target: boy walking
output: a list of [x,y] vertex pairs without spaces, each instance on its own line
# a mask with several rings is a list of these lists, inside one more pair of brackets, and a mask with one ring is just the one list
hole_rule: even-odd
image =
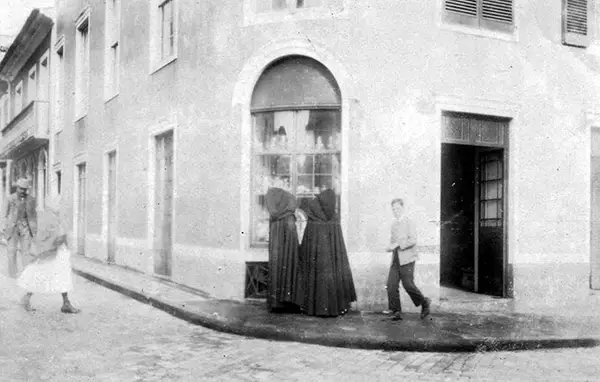
[[389,309],[393,315],[393,320],[402,320],[402,314],[399,290],[400,280],[404,288],[410,297],[415,306],[421,306],[421,319],[426,318],[430,313],[430,299],[424,296],[414,283],[414,273],[415,263],[418,257],[415,247],[417,243],[416,230],[416,226],[404,213],[404,201],[398,198],[391,201],[392,210],[395,218],[391,228],[391,237],[390,244],[387,248],[387,252],[393,252],[391,265],[387,284],[387,288]]

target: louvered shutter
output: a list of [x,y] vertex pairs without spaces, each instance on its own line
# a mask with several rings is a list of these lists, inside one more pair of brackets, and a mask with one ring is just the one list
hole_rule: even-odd
[[495,30],[513,32],[514,19],[513,4],[514,0],[444,0],[444,21],[454,23]]
[[590,6],[591,0],[563,0],[563,5],[562,40],[563,44],[582,47],[586,47],[589,45],[591,29],[590,28],[591,24],[590,19],[591,11]]
[[445,0],[444,5],[443,18],[445,22],[465,25],[477,27],[478,25],[478,0]]
[[514,23],[513,0],[481,0],[481,26],[485,28],[490,29],[512,32]]

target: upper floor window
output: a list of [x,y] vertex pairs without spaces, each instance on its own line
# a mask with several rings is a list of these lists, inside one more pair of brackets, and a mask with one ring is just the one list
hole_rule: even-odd
[[178,14],[178,4],[177,0],[153,0],[154,6],[151,7],[151,26],[150,41],[151,47],[150,51],[151,57],[151,72],[155,71],[177,58]]
[[45,101],[49,101],[50,97],[49,93],[50,89],[50,78],[49,57],[49,53],[45,52],[42,56],[39,62],[38,80],[36,92],[37,96],[36,100]]
[[35,64],[34,66],[29,72],[28,80],[27,85],[27,97],[28,103],[37,99],[37,82],[36,69]]
[[23,90],[22,81],[20,81],[15,88],[14,95],[14,115],[16,115],[22,111],[23,107]]
[[54,90],[55,94],[54,98],[55,106],[54,108],[55,112],[55,130],[61,130],[64,122],[64,87],[65,83],[64,56],[64,38],[62,35],[55,47],[55,71],[54,82],[55,80]]
[[8,124],[9,120],[8,98],[6,94],[5,94],[0,97],[0,129],[2,129]]
[[89,93],[90,67],[89,12],[85,12],[78,20],[76,24],[76,75],[75,98],[75,104],[76,120],[87,114]]
[[486,29],[504,32],[512,32],[514,29],[514,7],[513,0],[444,0],[443,17],[443,21],[447,23],[463,25],[469,27]]
[[120,49],[119,45],[120,39],[120,24],[121,0],[106,0],[105,37],[105,99],[110,99],[118,93],[119,79],[119,71]]
[[581,47],[587,47],[590,42],[591,28],[590,15],[592,14],[591,5],[591,0],[562,0],[562,44]]

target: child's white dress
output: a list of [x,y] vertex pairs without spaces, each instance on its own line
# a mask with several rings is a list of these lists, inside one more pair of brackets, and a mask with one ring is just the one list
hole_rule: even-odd
[[57,250],[56,256],[53,256],[35,260],[26,267],[18,278],[17,283],[20,287],[31,293],[42,293],[46,294],[63,293],[73,290],[71,263],[70,265],[70,257],[71,253],[68,247],[63,243]]

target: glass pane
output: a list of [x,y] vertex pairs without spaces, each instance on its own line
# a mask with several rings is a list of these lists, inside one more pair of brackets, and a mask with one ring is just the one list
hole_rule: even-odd
[[331,174],[333,170],[333,155],[316,155],[315,158],[315,173],[322,174]]
[[491,182],[486,182],[481,185],[482,189],[482,194],[481,196],[483,200],[493,199],[497,199],[502,197],[502,192],[501,181],[489,181]]
[[328,189],[333,189],[333,177],[329,175],[315,175],[315,185],[319,190],[319,192],[321,192]]
[[341,140],[339,111],[335,110],[311,110],[309,111],[302,111],[298,112],[298,147],[311,150],[341,150]]
[[320,191],[316,188],[315,188],[313,175],[298,175],[298,178],[296,192],[298,195],[318,193]]
[[491,162],[485,163],[485,171],[484,180],[493,180],[500,179],[500,175],[499,162],[495,161]]
[[258,151],[287,151],[291,149],[293,145],[294,127],[294,112],[265,112],[263,113],[253,113],[254,128],[253,135],[254,149]]
[[256,197],[255,206],[253,213],[253,241],[259,243],[264,243],[268,242],[269,232],[269,215],[268,211],[266,207],[264,195],[260,195]]
[[263,155],[257,157],[253,176],[255,192],[265,194],[270,187],[274,187],[281,188],[287,191],[291,192],[291,155]]
[[296,157],[297,167],[298,174],[313,174],[314,170],[314,156],[312,155],[307,155],[301,154]]
[[499,217],[498,214],[498,201],[492,200],[493,201],[489,201],[483,202],[483,210],[482,210],[484,219],[495,219]]

